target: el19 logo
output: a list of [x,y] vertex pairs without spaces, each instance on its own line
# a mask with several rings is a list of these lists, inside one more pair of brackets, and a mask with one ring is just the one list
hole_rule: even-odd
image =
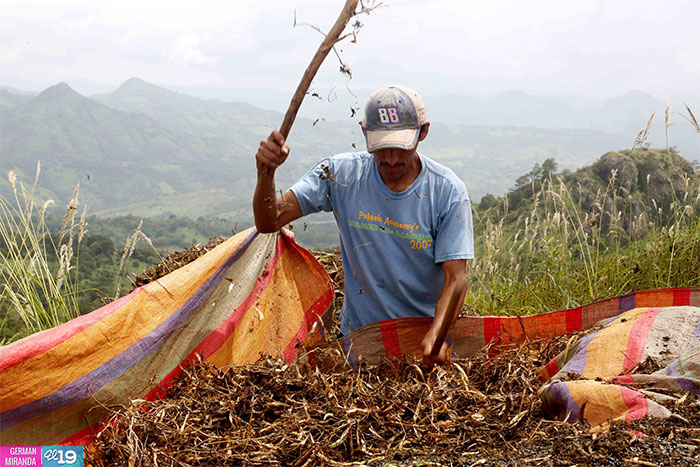
[[399,123],[400,119],[396,108],[392,107],[387,108],[378,108],[379,118],[382,123]]
[[64,466],[83,467],[84,465],[84,446],[50,446],[48,447],[43,447],[42,452],[43,456],[42,467]]

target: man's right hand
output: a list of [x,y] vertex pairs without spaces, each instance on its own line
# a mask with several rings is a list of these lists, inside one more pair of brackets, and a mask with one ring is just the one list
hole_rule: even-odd
[[266,140],[262,140],[256,154],[256,165],[258,172],[274,172],[278,167],[284,163],[290,152],[290,148],[285,145],[285,139],[279,131],[274,130]]
[[429,331],[423,339],[421,343],[421,347],[423,352],[423,363],[426,368],[431,369],[437,364],[441,365],[445,363],[447,360],[451,350],[443,340],[438,352],[435,348],[435,336]]

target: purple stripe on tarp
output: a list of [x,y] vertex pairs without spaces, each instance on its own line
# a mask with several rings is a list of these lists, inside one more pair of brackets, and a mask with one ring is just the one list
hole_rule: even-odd
[[685,390],[691,392],[695,394],[700,395],[700,386],[698,380],[696,379],[684,377],[678,377],[677,380],[680,386]]
[[672,376],[675,377],[679,376],[677,365],[676,365],[678,361],[677,359],[667,366],[665,371],[668,376]]
[[592,333],[584,337],[580,342],[574,354],[562,367],[559,371],[565,370],[567,372],[575,373],[579,375],[582,375],[585,369],[587,358],[587,348],[590,343],[601,330]]
[[[696,394],[700,394],[700,386],[698,386],[696,379],[683,376],[680,376],[681,372],[678,367],[679,359],[675,359],[671,364],[666,367],[666,374],[676,379],[681,388],[687,391],[692,392]],[[687,372],[683,370],[682,374],[687,374]]]
[[610,325],[611,323],[620,318],[620,314],[603,320],[604,323],[603,328],[588,335],[581,340],[574,355],[562,368],[568,372],[575,373],[582,375],[585,369],[587,356],[587,348],[590,343],[602,329]]
[[700,395],[700,386],[698,380],[696,379],[685,377],[678,377],[677,379],[678,383],[684,390]]
[[[545,410],[549,415],[554,417],[563,415],[564,416],[568,415],[565,421],[569,423],[577,423],[580,412],[580,407],[576,402],[573,397],[566,382],[558,381],[554,381],[548,385],[542,391],[546,396],[543,401]],[[562,405],[564,406],[562,411]]]
[[619,305],[619,311],[620,313],[631,310],[636,307],[636,295],[633,293],[628,295],[620,297],[618,307]]
[[110,360],[91,372],[77,379],[58,390],[48,395],[19,407],[0,413],[0,431],[3,431],[27,419],[37,417],[70,404],[89,397],[130,368],[134,366],[157,351],[168,338],[202,305],[215,289],[228,271],[241,257],[258,234],[254,227],[248,236],[224,263],[181,307],[150,333]]

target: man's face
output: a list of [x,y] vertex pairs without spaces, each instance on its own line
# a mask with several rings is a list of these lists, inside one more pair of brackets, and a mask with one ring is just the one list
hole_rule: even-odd
[[409,150],[394,148],[386,148],[377,150],[372,153],[377,163],[380,174],[382,178],[385,182],[390,182],[400,180],[412,168],[415,163],[414,157],[417,157],[415,149]]

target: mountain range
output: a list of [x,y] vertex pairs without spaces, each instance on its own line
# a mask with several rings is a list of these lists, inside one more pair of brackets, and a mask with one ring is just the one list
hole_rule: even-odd
[[[224,216],[243,220],[250,217],[250,201],[256,180],[253,156],[260,140],[282,121],[282,112],[258,108],[248,103],[199,98],[131,78],[112,92],[85,97],[63,82],[35,94],[0,86],[0,171],[14,170],[25,183],[31,183],[38,160],[42,167],[37,190],[39,198],[52,198],[65,205],[72,195],[74,185],[80,181],[81,199],[90,206],[90,213],[101,215],[131,214],[149,216],[186,215],[191,217]],[[536,163],[554,157],[561,168],[574,169],[591,163],[606,151],[628,148],[653,111],[656,115],[649,143],[665,147],[663,112],[666,104],[645,93],[631,93],[594,107],[576,109],[556,99],[533,96],[515,91],[491,99],[481,100],[461,95],[431,97],[426,103],[432,123],[429,137],[419,150],[452,168],[464,180],[475,202],[487,193],[500,194],[513,185],[515,179]],[[327,119],[298,118],[289,139],[293,154],[278,175],[278,188],[285,189],[322,157],[365,147],[356,117],[334,120],[329,106]],[[674,126],[669,129],[669,142],[687,159],[700,159],[700,138],[688,123],[673,115]],[[10,188],[5,176],[0,181],[0,192],[7,193]],[[308,107],[324,111],[319,100],[307,99],[315,102]]]

